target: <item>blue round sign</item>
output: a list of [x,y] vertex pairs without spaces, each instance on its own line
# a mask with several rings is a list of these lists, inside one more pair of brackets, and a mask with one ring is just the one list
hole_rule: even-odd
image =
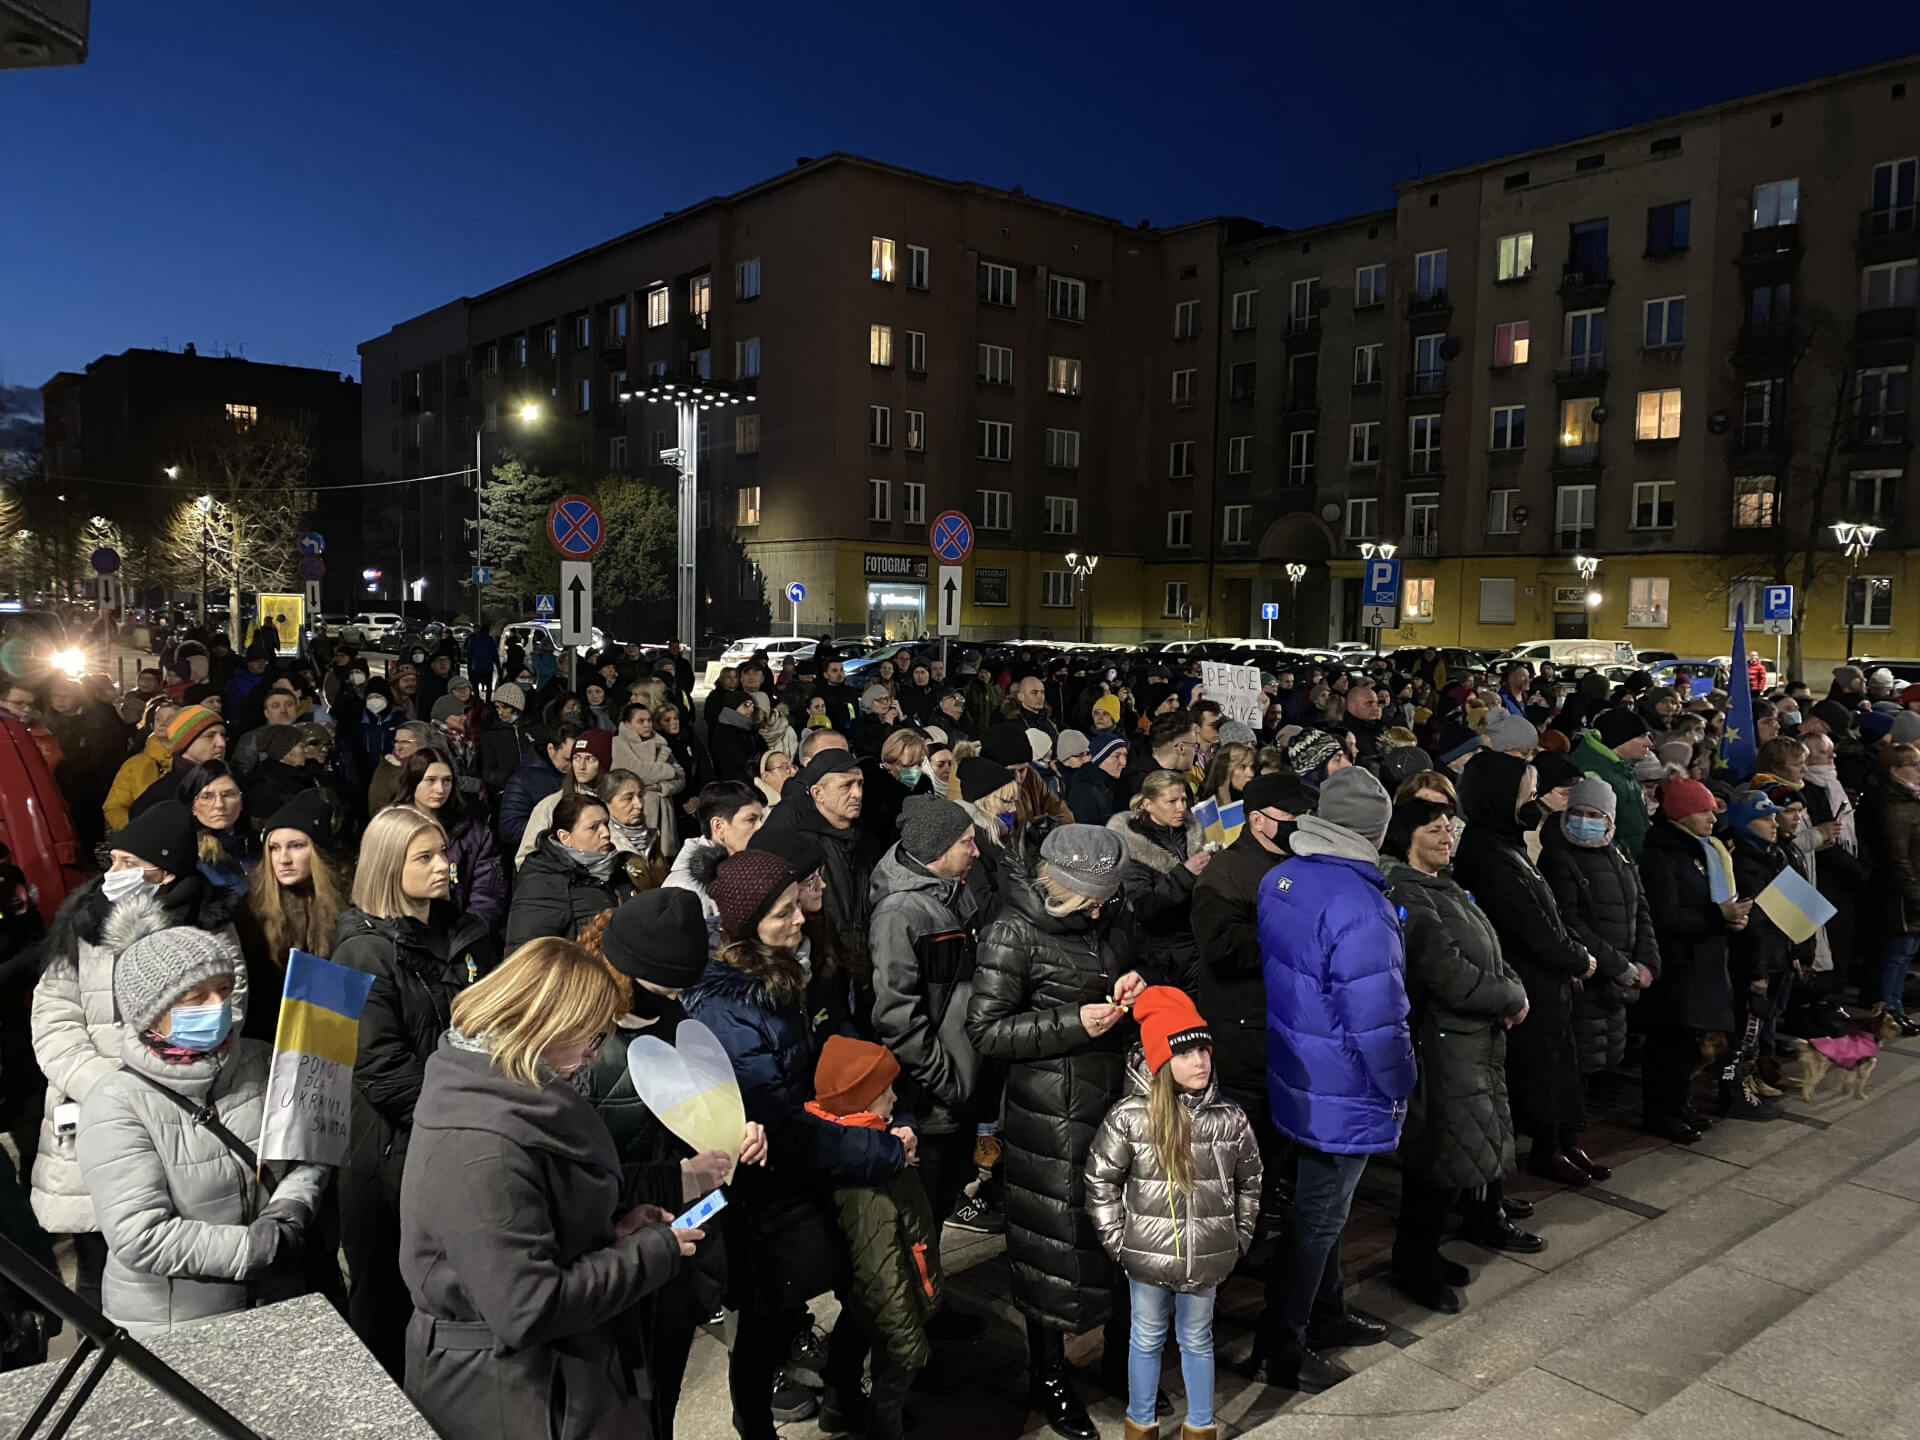
[[297,545],[302,555],[315,556],[323,555],[325,550],[325,539],[319,532],[306,532],[298,537]]
[[549,511],[547,527],[550,541],[558,552],[567,559],[584,560],[595,554],[604,542],[605,532],[601,515],[592,499],[576,494],[566,494],[555,501]]
[[792,603],[797,605],[805,599],[805,588],[801,582],[795,581],[788,584],[785,591],[786,598]]
[[959,511],[949,510],[936,517],[929,529],[929,542],[938,557],[947,564],[960,564],[967,558],[973,547],[974,536],[972,522]]

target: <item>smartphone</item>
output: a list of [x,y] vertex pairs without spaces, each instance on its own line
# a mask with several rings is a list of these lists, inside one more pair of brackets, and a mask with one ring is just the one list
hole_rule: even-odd
[[704,1228],[704,1223],[727,1205],[727,1199],[722,1189],[716,1188],[698,1200],[686,1211],[671,1222],[671,1228],[681,1229]]

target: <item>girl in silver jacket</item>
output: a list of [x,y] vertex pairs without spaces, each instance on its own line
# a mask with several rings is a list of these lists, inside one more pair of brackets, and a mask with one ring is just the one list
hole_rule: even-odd
[[1129,1059],[1129,1093],[1109,1112],[1093,1142],[1086,1169],[1087,1208],[1105,1247],[1128,1274],[1132,1309],[1125,1440],[1159,1440],[1155,1409],[1162,1356],[1171,1319],[1179,1348],[1187,1409],[1181,1440],[1214,1440],[1212,1323],[1216,1291],[1251,1244],[1260,1207],[1262,1163],[1250,1124],[1241,1108],[1219,1094],[1212,1080],[1212,1034],[1184,991],[1157,985],[1142,992],[1132,1007],[1141,1032],[1141,1046]]

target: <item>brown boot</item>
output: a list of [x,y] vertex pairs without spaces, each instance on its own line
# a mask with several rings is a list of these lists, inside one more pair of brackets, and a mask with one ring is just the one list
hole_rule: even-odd
[[1219,1430],[1217,1425],[1202,1427],[1194,1427],[1183,1423],[1181,1429],[1181,1440],[1218,1440]]
[[1124,1421],[1124,1440],[1161,1440],[1157,1421],[1150,1425],[1139,1425],[1127,1417]]

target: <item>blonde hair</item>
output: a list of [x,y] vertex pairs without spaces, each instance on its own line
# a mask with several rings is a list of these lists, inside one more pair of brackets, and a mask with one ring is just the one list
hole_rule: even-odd
[[289,890],[275,878],[267,842],[275,831],[269,830],[263,837],[263,855],[250,876],[246,904],[267,939],[267,959],[284,972],[288,950],[299,949],[324,959],[329,958],[336,924],[346,900],[339,876],[311,837],[306,837],[311,848],[310,895],[289,897]]
[[372,918],[390,918],[405,912],[409,906],[402,882],[407,853],[418,834],[430,830],[438,836],[443,847],[449,842],[446,832],[436,819],[413,805],[393,805],[377,813],[369,823],[361,841],[359,861],[352,890],[353,905]]
[[1185,778],[1169,770],[1158,770],[1150,773],[1143,780],[1139,791],[1130,802],[1129,807],[1135,814],[1142,813],[1148,801],[1157,799],[1169,790],[1178,788],[1183,796],[1188,795]]
[[926,737],[916,731],[900,728],[889,734],[883,745],[880,758],[882,763],[903,766],[913,763],[908,757],[910,752],[918,752],[918,759],[924,760],[928,744]]
[[1148,1086],[1149,1115],[1148,1136],[1151,1149],[1173,1188],[1183,1195],[1191,1195],[1196,1181],[1190,1118],[1169,1060],[1154,1072]]
[[1048,863],[1042,859],[1036,865],[1034,879],[1043,899],[1046,912],[1057,919],[1088,909],[1101,902],[1063,886],[1052,877]]
[[575,1043],[607,1030],[631,1008],[631,982],[606,961],[571,941],[547,936],[522,945],[489,975],[461,992],[451,1007],[452,1025],[469,1038],[483,1038],[492,1062],[511,1078],[536,1087],[541,1081],[538,1067],[542,1056],[555,1045]]
[[1208,768],[1202,788],[1203,793],[1213,796],[1223,803],[1228,800],[1232,771],[1242,764],[1252,767],[1256,764],[1257,754],[1254,746],[1240,742],[1228,742],[1220,747]]
[[1397,805],[1412,798],[1422,789],[1432,789],[1447,796],[1450,803],[1458,805],[1457,791],[1453,780],[1439,770],[1423,770],[1410,776],[1399,785],[1394,795],[1394,804]]

